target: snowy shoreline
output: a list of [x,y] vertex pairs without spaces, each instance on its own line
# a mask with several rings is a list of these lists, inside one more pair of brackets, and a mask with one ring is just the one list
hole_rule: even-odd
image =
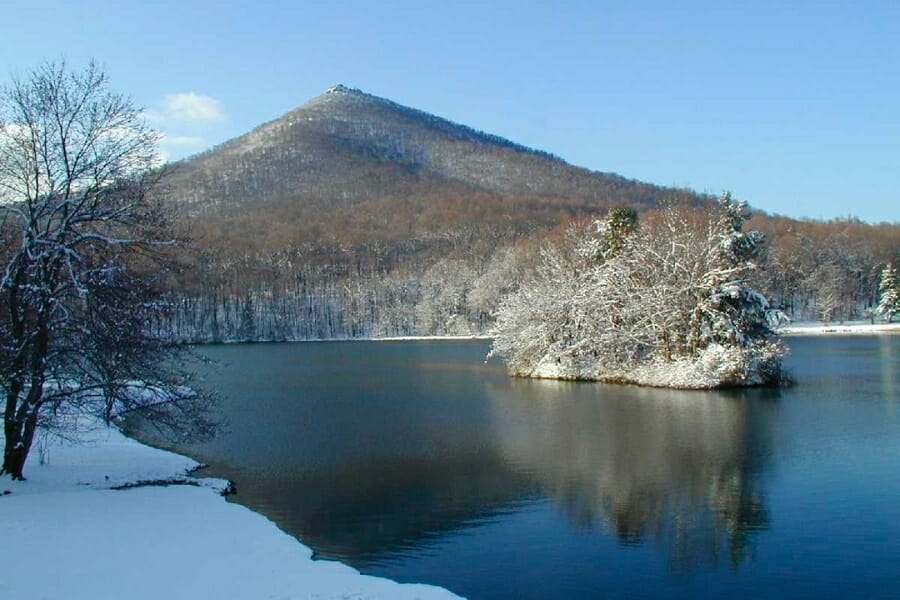
[[[37,442],[27,463],[25,483],[0,478],[0,582],[0,597],[21,600],[95,600],[127,598],[134,600],[229,598],[234,600],[330,598],[436,600],[459,598],[443,588],[420,584],[400,584],[387,579],[364,575],[343,563],[313,559],[311,550],[261,515],[221,497],[228,481],[190,476],[200,464],[187,457],[141,444],[115,429],[96,426],[89,429],[79,445],[59,441],[43,453]],[[39,464],[42,453],[49,458],[48,464]]]
[[818,322],[800,322],[777,329],[778,335],[793,336],[847,335],[900,334],[900,323],[877,323],[854,321],[837,324],[825,324]]
[[[900,322],[894,323],[877,323],[873,324],[867,321],[851,321],[840,324],[825,324],[818,322],[800,322],[778,328],[776,334],[786,336],[850,335],[867,335],[900,333]],[[346,338],[274,340],[263,340],[243,341],[229,340],[216,342],[212,341],[197,341],[187,342],[188,345],[226,345],[249,344],[288,343],[323,343],[346,342],[387,342],[410,341],[491,341],[494,337],[484,334],[474,334],[470,335],[442,335],[432,336],[424,335]]]
[[214,341],[208,340],[181,342],[187,345],[223,345],[289,343],[325,343],[348,342],[385,342],[408,341],[465,341],[474,340],[489,341],[493,338],[489,335],[475,334],[469,335],[438,335],[432,336],[424,335],[369,337],[316,338],[306,339],[287,339],[231,340]]

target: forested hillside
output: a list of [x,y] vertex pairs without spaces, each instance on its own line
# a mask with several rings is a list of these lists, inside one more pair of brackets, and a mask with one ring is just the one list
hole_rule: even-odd
[[[165,327],[182,340],[269,340],[482,333],[488,328],[500,298],[514,289],[544,245],[559,243],[569,232],[616,205],[634,206],[644,214],[663,203],[706,203],[713,199],[687,190],[664,188],[572,166],[558,158],[359,91],[337,86],[296,110],[205,153],[172,166],[164,179],[165,196],[180,212],[195,243],[179,273],[173,273],[175,309]],[[756,214],[749,226],[767,233],[770,241],[766,270],[760,270],[758,286],[795,318],[841,320],[861,317],[877,300],[878,273],[887,261],[900,259],[900,225],[871,226],[852,220],[808,222]]]

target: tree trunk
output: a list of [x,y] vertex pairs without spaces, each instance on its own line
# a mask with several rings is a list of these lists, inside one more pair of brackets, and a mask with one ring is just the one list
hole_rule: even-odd
[[16,418],[17,401],[23,387],[20,379],[14,378],[7,393],[4,417],[4,429],[5,443],[2,467],[0,471],[0,475],[9,473],[13,479],[20,479],[24,463],[24,459],[19,460],[17,448],[21,439],[21,430]]
[[37,421],[37,412],[27,416],[23,422],[14,418],[5,420],[5,443],[2,469],[0,469],[0,474],[9,474],[13,480],[24,481],[24,467],[33,442]]
[[8,474],[15,480],[25,480],[23,473],[28,454],[32,445],[40,411],[44,398],[44,380],[45,359],[48,350],[49,336],[48,328],[42,322],[29,361],[30,381],[24,400],[20,397],[26,387],[20,376],[14,377],[7,395],[4,418],[5,443],[3,464],[0,474]]
[[4,450],[4,455],[2,471],[0,473],[5,474],[9,474],[13,480],[25,481],[23,474],[24,466],[27,456],[23,440],[20,440],[15,437],[11,438],[7,437]]

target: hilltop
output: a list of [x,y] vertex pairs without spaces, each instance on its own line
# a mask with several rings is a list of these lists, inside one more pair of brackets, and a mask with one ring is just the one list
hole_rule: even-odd
[[261,205],[279,206],[288,203],[314,203],[326,210],[342,204],[363,202],[386,198],[420,198],[444,195],[480,193],[501,198],[530,197],[602,205],[621,203],[650,206],[667,190],[655,186],[573,166],[555,156],[343,85],[337,85],[292,111],[241,136],[175,165],[170,181],[179,205],[195,213],[215,211],[237,212]]

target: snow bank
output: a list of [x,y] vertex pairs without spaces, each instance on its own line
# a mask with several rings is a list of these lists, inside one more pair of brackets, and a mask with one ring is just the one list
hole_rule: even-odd
[[783,350],[779,344],[760,344],[754,348],[726,347],[714,344],[702,350],[696,359],[683,358],[670,362],[654,362],[639,365],[628,374],[632,382],[640,385],[686,389],[711,389],[725,387],[741,387],[767,385],[775,383],[772,379],[782,377],[780,363]]
[[350,337],[322,338],[274,339],[266,339],[262,338],[249,341],[227,340],[220,342],[209,340],[190,343],[215,344],[219,343],[228,345],[250,343],[321,343],[344,342],[372,342],[419,341],[465,341],[469,340],[488,341],[492,339],[491,335],[473,334],[464,335],[424,335],[390,336]]
[[822,335],[867,335],[889,333],[900,333],[900,323],[875,323],[857,321],[838,324],[825,324],[814,322],[794,323],[778,330],[778,334],[787,335],[813,336]]
[[681,389],[708,389],[770,385],[782,379],[780,360],[784,350],[779,343],[761,343],[750,347],[729,347],[713,344],[702,350],[696,358],[683,357],[668,361],[657,359],[621,365],[604,364],[598,361],[589,363],[567,361],[552,355],[545,355],[532,370],[513,373],[520,376],[549,379],[582,380]]
[[[266,599],[444,599],[457,597],[442,588],[424,585],[403,585],[384,579],[362,575],[342,563],[312,560],[312,551],[278,529],[271,521],[241,506],[226,502],[220,493],[227,481],[191,478],[188,473],[199,464],[188,458],[142,445],[112,429],[95,427],[85,435],[85,444],[58,443],[49,448],[49,464],[39,464],[41,452],[35,446],[27,466],[25,483],[0,478],[0,483],[0,509],[0,598],[23,600],[95,600],[127,598],[131,600]],[[171,480],[191,485],[148,486],[119,490],[111,489],[142,481]]]

